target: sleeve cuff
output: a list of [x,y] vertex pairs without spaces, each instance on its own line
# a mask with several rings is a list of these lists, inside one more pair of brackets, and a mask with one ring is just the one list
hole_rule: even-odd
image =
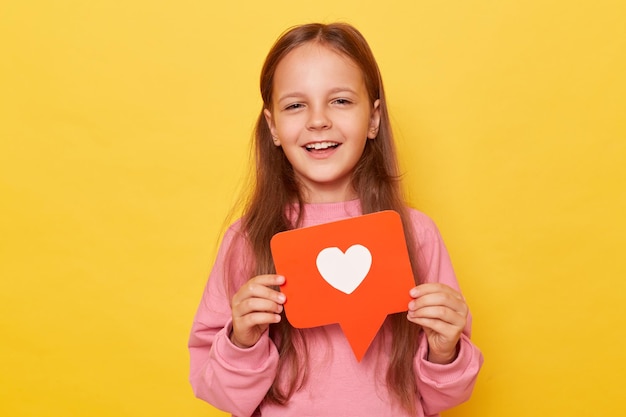
[[430,386],[442,387],[451,384],[453,384],[470,376],[474,376],[478,371],[482,362],[482,355],[465,334],[462,334],[459,343],[459,349],[458,354],[454,361],[448,364],[438,364],[427,361],[428,351],[428,345],[425,340],[420,345],[416,359],[417,377]]
[[215,353],[220,359],[225,366],[242,371],[258,372],[269,367],[273,362],[277,362],[278,358],[278,353],[276,348],[269,336],[269,332],[267,329],[256,344],[248,348],[241,348],[232,343],[229,336],[232,330],[232,321],[229,321],[225,327],[219,332],[216,338],[215,349]]

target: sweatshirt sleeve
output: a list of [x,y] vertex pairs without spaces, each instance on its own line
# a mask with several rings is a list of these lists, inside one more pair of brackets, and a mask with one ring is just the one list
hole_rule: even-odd
[[229,284],[235,286],[234,291],[249,279],[246,273],[246,247],[243,238],[236,228],[237,223],[227,230],[219,250],[212,270],[193,323],[189,340],[190,366],[190,381],[195,395],[222,410],[241,417],[251,416],[264,398],[275,378],[278,362],[278,352],[267,331],[255,345],[247,349],[238,348],[231,342],[229,337],[232,326],[231,317]]
[[[476,381],[477,376],[483,362],[483,357],[481,351],[470,341],[472,318],[470,314],[459,342],[459,352],[457,358],[450,364],[436,364],[428,361],[428,345],[426,335],[421,331],[418,349],[415,361],[416,376],[420,400],[426,415],[434,415],[451,408],[469,399]],[[416,211],[411,211],[411,217],[417,242],[419,269],[421,282],[437,282],[445,284],[460,292],[460,290],[449,255],[439,232],[433,221],[425,215]]]

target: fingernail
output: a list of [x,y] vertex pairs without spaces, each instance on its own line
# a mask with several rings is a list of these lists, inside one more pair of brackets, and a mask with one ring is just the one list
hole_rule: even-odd
[[419,291],[415,288],[412,288],[410,291],[410,296],[414,298],[415,298],[419,295]]

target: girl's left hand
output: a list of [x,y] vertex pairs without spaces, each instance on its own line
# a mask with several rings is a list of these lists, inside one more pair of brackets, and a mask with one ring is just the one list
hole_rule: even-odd
[[467,321],[469,310],[461,294],[445,284],[435,283],[427,283],[415,287],[410,290],[410,296],[414,299],[409,303],[408,320],[422,327],[427,337],[429,348],[428,361],[443,364],[451,363],[457,356],[457,345]]

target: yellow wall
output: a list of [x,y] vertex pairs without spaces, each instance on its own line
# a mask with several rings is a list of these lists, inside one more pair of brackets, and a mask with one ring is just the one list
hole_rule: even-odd
[[621,0],[572,1],[552,0],[448,2],[434,1],[377,2],[324,0],[300,3],[277,0],[240,2],[116,0],[7,0],[0,7],[0,416],[198,416],[223,415],[193,397],[187,382],[186,338],[226,215],[245,174],[248,140],[260,104],[256,85],[261,62],[272,42],[286,27],[300,22],[346,20],[359,27],[370,41],[384,73],[412,202],[435,218],[446,239],[475,318],[474,337],[487,359],[472,400],[446,416],[620,416],[626,414],[622,393],[626,371],[626,237],[626,4]]

